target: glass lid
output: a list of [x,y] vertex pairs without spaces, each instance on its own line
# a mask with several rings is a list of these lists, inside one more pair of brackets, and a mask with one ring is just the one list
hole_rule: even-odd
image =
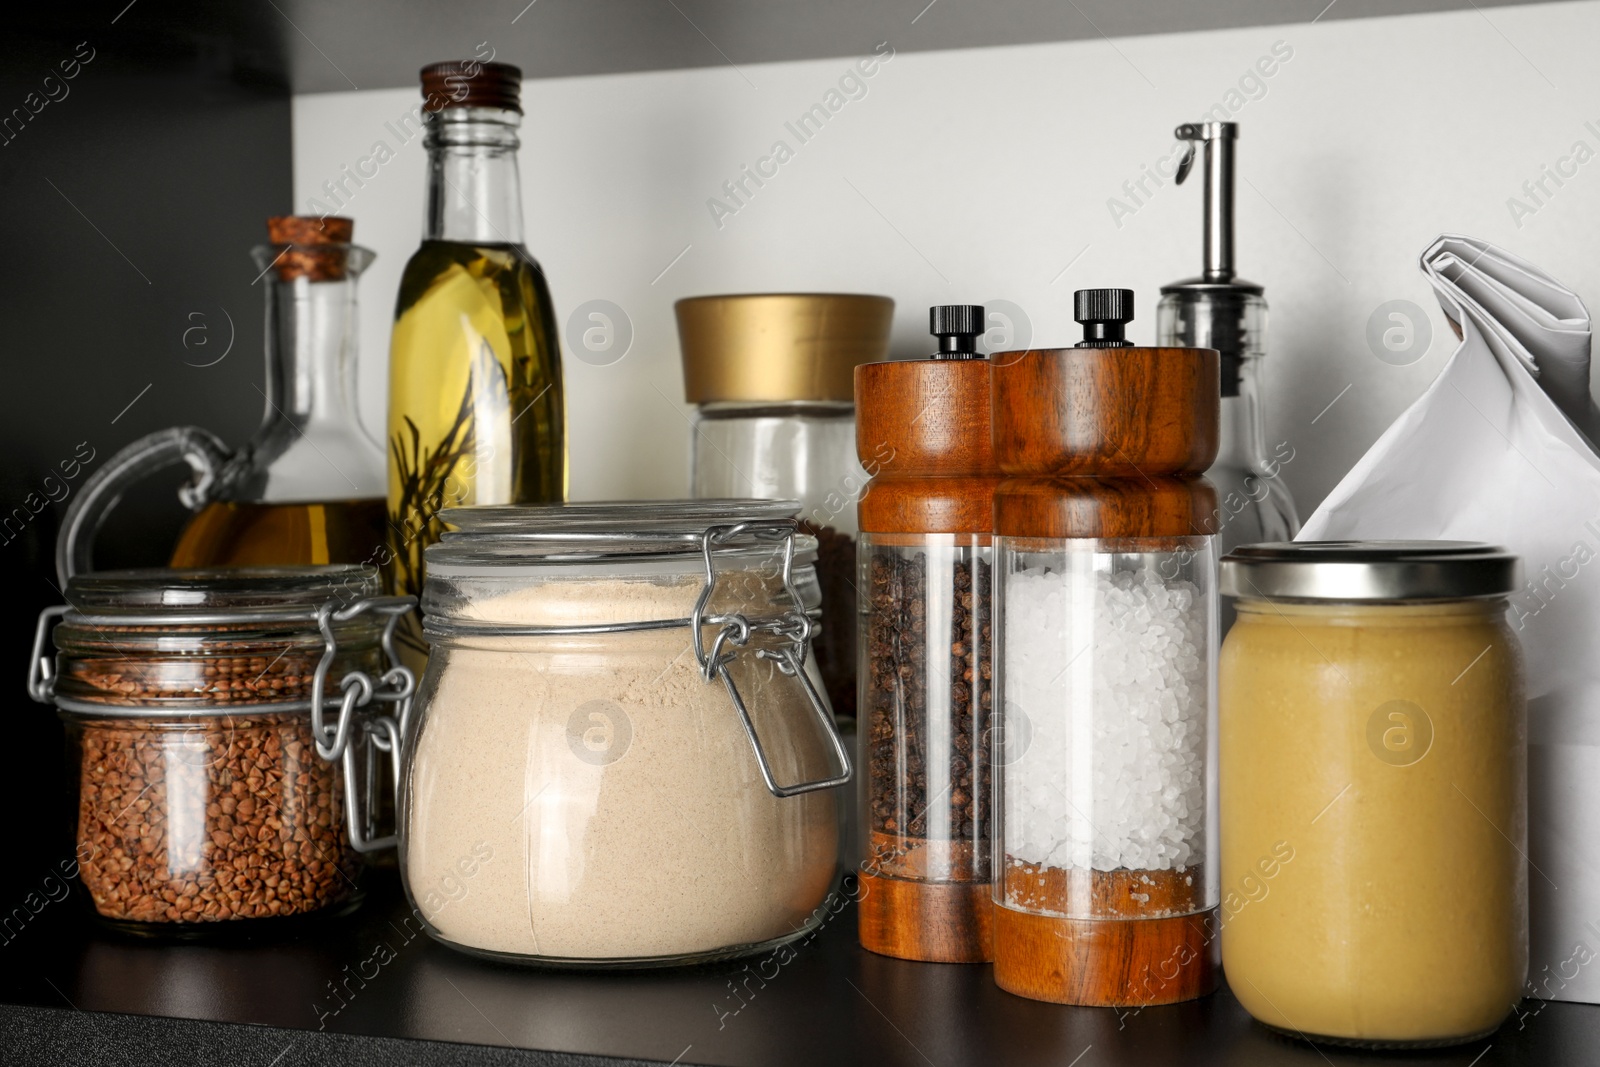
[[331,600],[347,602],[380,595],[378,571],[370,565],[349,565],[184,569],[146,568],[92,572],[71,577],[65,596],[72,608],[67,617],[182,614],[273,613],[302,614]]
[[[441,510],[440,517],[449,527],[440,542],[427,548],[425,557],[430,567],[455,563],[544,563],[700,556],[707,531],[715,527],[749,527],[719,540],[713,550],[720,555],[756,551],[766,553],[795,531],[799,502],[790,500],[723,499],[679,500],[578,502],[559,505],[455,507]],[[796,563],[814,561],[816,541],[808,535],[795,534]]]

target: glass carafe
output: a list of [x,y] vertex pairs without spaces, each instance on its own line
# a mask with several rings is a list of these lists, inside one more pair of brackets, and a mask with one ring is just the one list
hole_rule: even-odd
[[270,243],[253,249],[266,291],[266,362],[263,421],[251,440],[232,454],[215,434],[197,426],[171,427],[132,442],[97,471],[68,510],[56,549],[59,578],[92,570],[93,536],[113,505],[134,482],[159,469],[185,461],[194,474],[179,498],[196,513],[180,536],[171,560],[172,566],[192,567],[376,563],[384,542],[383,457],[381,447],[362,426],[356,404],[356,292],[359,276],[373,260],[373,252],[350,243],[354,224],[349,219],[288,216],[268,220]]

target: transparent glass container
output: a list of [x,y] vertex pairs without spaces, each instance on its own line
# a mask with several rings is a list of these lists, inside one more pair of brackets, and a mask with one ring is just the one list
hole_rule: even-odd
[[185,462],[195,474],[179,497],[195,513],[183,529],[170,561],[176,567],[354,564],[379,562],[385,539],[382,448],[361,424],[356,396],[358,282],[374,253],[349,242],[352,225],[349,219],[287,216],[269,219],[270,243],[253,249],[266,304],[266,358],[262,422],[250,440],[233,453],[211,431],[193,425],[154,432],[127,445],[91,476],[69,507],[56,548],[59,579],[92,570],[93,537],[118,499],[151,472]]
[[408,894],[431,935],[454,948],[493,959],[566,967],[648,967],[758,954],[807,935],[830,914],[824,903],[837,871],[838,790],[851,775],[807,644],[817,601],[811,538],[795,533],[794,503],[715,502],[451,509],[444,516],[456,529],[429,550],[424,612],[432,651],[403,747],[400,866]]
[[691,461],[691,496],[700,499],[748,496],[799,501],[802,527],[818,541],[817,571],[823,594],[824,619],[815,641],[817,657],[831,703],[841,720],[854,719],[856,696],[856,651],[854,574],[857,526],[856,502],[869,477],[856,455],[856,425],[854,404],[813,401],[786,404],[718,402],[699,405],[693,418]]
[[856,502],[869,477],[857,458],[853,374],[857,365],[886,358],[894,304],[888,297],[836,293],[755,293],[688,297],[675,303],[687,401],[694,406],[690,456],[690,495],[698,499],[744,497],[798,500],[803,527],[819,541],[817,569],[823,592],[823,623],[814,640],[817,658],[834,711],[846,728],[853,724],[856,698],[855,567]]
[[[1115,923],[1083,926],[1089,938],[1122,936],[1111,925],[1181,919],[1209,912],[1218,901],[1214,670],[1217,630],[1216,559],[1213,538],[1065,539],[1001,537],[998,542],[996,605],[996,697],[1002,716],[994,754],[997,770],[994,901],[1006,913]],[[1147,960],[1132,1002],[1160,1003],[1196,994],[1169,988],[1159,960]],[[1196,923],[1178,923],[1183,947],[1200,954],[1215,935]]]
[[[1265,355],[1267,304],[1259,290],[1247,283],[1191,284],[1165,289],[1157,310],[1157,345],[1217,349],[1221,352],[1221,397],[1218,453],[1205,478],[1217,488],[1218,508],[1204,529],[1219,536],[1219,552],[1225,553],[1240,545],[1291,540],[1301,525],[1293,501],[1280,473],[1296,454],[1287,440],[1267,446],[1259,367]],[[1231,606],[1223,606],[1231,619]]]
[[[396,613],[408,605],[378,598],[375,569],[353,567],[103,572],[80,576],[67,587],[72,609],[48,608],[40,620],[29,687],[34,699],[54,704],[66,723],[73,791],[72,826],[77,873],[97,917],[122,930],[145,935],[187,937],[283,925],[286,920],[345,913],[360,901],[361,852],[381,846],[368,819],[375,807],[354,801],[356,785],[373,786],[372,696],[397,699],[410,688],[409,677],[385,675],[383,650]],[[43,656],[51,622],[56,619],[54,663]]]
[[[1528,881],[1527,844],[1527,745],[1522,651],[1506,618],[1506,594],[1519,587],[1514,558],[1487,547],[1445,543],[1302,543],[1255,546],[1224,561],[1223,588],[1237,599],[1237,619],[1223,646],[1220,665],[1222,953],[1230,984],[1242,1005],[1261,1023],[1318,1041],[1384,1047],[1456,1045],[1496,1030],[1524,994],[1528,968]],[[1419,575],[1436,586],[1405,588]]]
[[859,722],[862,775],[862,811],[866,813],[869,836],[864,869],[880,877],[943,883],[986,883],[990,880],[991,798],[992,639],[990,587],[991,552],[988,535],[945,535],[863,534],[860,553],[862,691]]
[[[441,108],[429,103],[425,123],[429,173],[424,240],[406,264],[400,283],[390,344],[387,422],[387,548],[381,560],[387,592],[420,596],[425,578],[424,550],[444,532],[439,510],[450,506],[551,503],[565,499],[568,477],[564,379],[554,308],[543,268],[526,247],[517,154],[520,147],[519,71],[501,64],[466,64],[477,71],[425,68],[424,90],[442,76]],[[412,664],[420,671],[427,644],[416,627],[405,627],[400,636]],[[505,106],[469,106],[490,83]]]

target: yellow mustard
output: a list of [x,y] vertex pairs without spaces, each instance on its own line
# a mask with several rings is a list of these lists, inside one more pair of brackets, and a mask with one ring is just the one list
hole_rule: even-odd
[[[1521,651],[1505,619],[1505,597],[1481,594],[1510,582],[1480,576],[1464,585],[1441,577],[1401,579],[1372,563],[1356,585],[1327,576],[1310,580],[1232,557],[1224,565],[1224,587],[1237,596],[1238,617],[1223,646],[1219,671],[1219,745],[1223,961],[1228,983],[1254,1018],[1292,1034],[1376,1045],[1439,1044],[1469,1039],[1495,1029],[1520,999],[1527,969],[1526,748]],[[1464,588],[1479,595],[1461,599],[1407,596],[1418,584],[1429,594]],[[1316,549],[1277,545],[1282,555],[1311,554],[1313,566],[1329,567]],[[1285,593],[1342,593],[1348,600],[1281,596]],[[1470,565],[1488,566],[1479,552]]]

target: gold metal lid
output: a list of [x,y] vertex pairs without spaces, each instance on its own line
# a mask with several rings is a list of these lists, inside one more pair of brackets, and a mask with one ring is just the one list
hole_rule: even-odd
[[675,306],[683,357],[686,400],[696,404],[724,401],[761,402],[815,401],[852,402],[854,367],[887,358],[894,303],[889,297],[853,294],[748,294],[693,297],[678,301]]

